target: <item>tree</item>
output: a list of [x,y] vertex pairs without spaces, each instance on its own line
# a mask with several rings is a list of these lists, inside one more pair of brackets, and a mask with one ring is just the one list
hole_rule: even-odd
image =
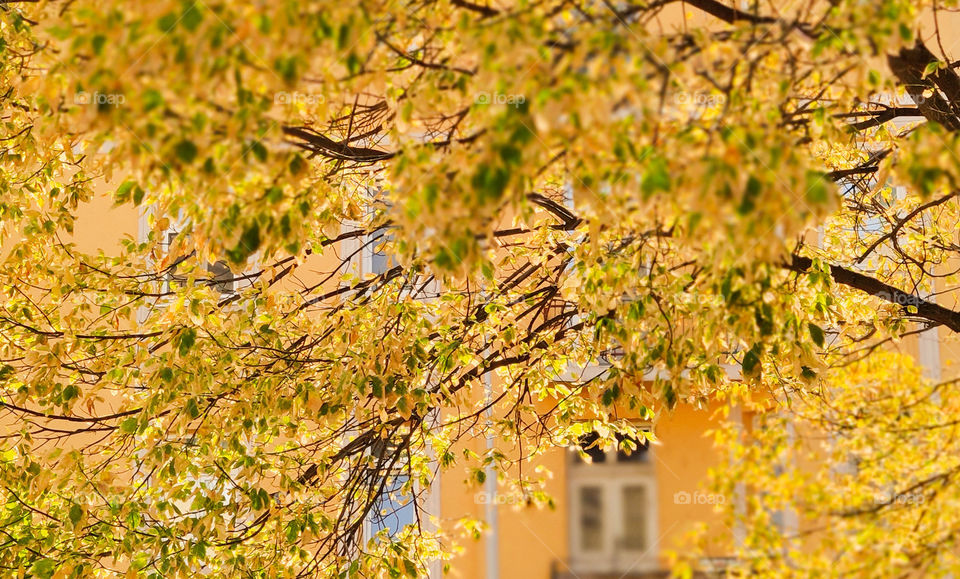
[[[717,398],[761,400],[772,417],[809,403],[809,424],[830,430],[830,403],[858,419],[841,430],[855,440],[846,451],[907,440],[877,437],[901,409],[896,404],[860,412],[871,399],[837,379],[847,362],[894,371],[881,346],[909,332],[960,330],[960,315],[947,298],[928,298],[954,281],[960,79],[936,24],[948,3],[843,0],[734,8],[715,0],[597,3],[361,2],[357,3],[5,2],[0,13],[3,103],[0,356],[4,409],[12,428],[4,443],[1,566],[46,576],[129,570],[131,574],[330,575],[343,572],[417,575],[446,549],[446,534],[420,517],[406,531],[367,541],[363,528],[386,490],[405,497],[424,491],[439,469],[466,468],[480,480],[492,465],[532,502],[550,501],[521,467],[530,457],[592,432],[640,435],[630,418],[655,418],[674,406]],[[126,241],[118,255],[85,254],[69,239],[80,207],[115,173],[115,201],[145,212],[150,235]],[[946,522],[956,510],[949,459],[910,469],[925,457],[915,449],[904,455],[895,482],[927,492],[928,503],[902,505],[881,523],[899,531],[936,507]],[[949,541],[913,531],[906,560],[882,549],[854,557],[939,570],[952,566]],[[781,555],[773,527],[755,519],[743,563],[755,571],[810,570]],[[343,247],[371,246],[392,260],[377,276],[351,277]],[[933,446],[949,439],[956,413],[947,404],[925,406],[923,431]],[[887,506],[843,513],[885,546],[902,535],[877,531]],[[497,434],[497,449],[470,453],[466,425]],[[603,373],[559,381],[567,369],[605,361]],[[227,295],[216,290],[225,282],[217,260],[229,262],[240,287]],[[882,390],[898,400],[925,387],[914,371],[907,388]],[[775,460],[778,439],[759,439],[757,459]],[[739,472],[760,489],[773,482],[758,468]],[[811,513],[828,517],[830,501],[810,501]]]

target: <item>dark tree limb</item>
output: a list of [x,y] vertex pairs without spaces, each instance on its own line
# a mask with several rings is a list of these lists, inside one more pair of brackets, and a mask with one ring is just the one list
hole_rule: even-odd
[[492,7],[478,4],[464,0],[452,0],[451,3],[455,6],[475,12],[486,18],[492,17],[498,15],[500,12]]
[[937,123],[952,131],[960,130],[960,118],[957,113],[960,112],[960,76],[952,69],[939,69],[932,73],[926,74],[928,64],[939,60],[919,39],[913,48],[904,47],[895,55],[888,55],[888,62],[892,71],[910,95],[920,112],[929,120]]
[[392,152],[363,147],[357,147],[349,145],[344,142],[337,142],[308,127],[300,127],[284,126],[283,130],[284,134],[297,139],[294,143],[304,149],[322,156],[339,160],[371,163],[386,160],[394,156]]
[[[932,302],[925,300],[914,294],[908,293],[867,275],[835,265],[830,265],[830,273],[834,282],[856,289],[885,301],[906,307],[912,306],[917,309],[915,315],[934,323],[942,325],[956,332],[960,332],[960,313]],[[811,258],[793,255],[790,262],[784,265],[790,270],[800,273],[807,273],[813,265]]]
[[757,15],[728,6],[716,0],[683,0],[684,4],[694,7],[728,23],[734,23],[739,21],[757,24],[771,23],[775,23],[779,20],[773,17]]

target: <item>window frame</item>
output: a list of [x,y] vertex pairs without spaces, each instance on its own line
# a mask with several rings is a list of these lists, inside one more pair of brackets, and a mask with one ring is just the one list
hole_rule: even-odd
[[[381,530],[386,529],[388,537],[394,537],[407,526],[417,524],[417,509],[422,513],[426,512],[425,508],[429,501],[423,494],[430,494],[430,489],[425,490],[414,480],[407,495],[401,491],[410,481],[410,473],[407,467],[406,458],[400,458],[395,464],[382,466],[387,472],[387,479],[382,489],[378,493],[371,508],[364,516],[362,527],[362,534],[364,541],[374,538]],[[395,510],[382,513],[384,504],[393,506]],[[395,529],[384,522],[392,523],[391,519],[395,519],[399,526]],[[368,451],[368,456],[378,461],[380,457],[375,457],[375,448],[372,452]],[[379,472],[380,467],[369,467],[365,466],[361,468]],[[401,516],[400,511],[410,510],[409,516]],[[380,452],[390,451],[390,447],[383,447]],[[405,518],[410,518],[409,522],[403,522]],[[407,501],[401,504],[402,499]]]
[[[213,277],[203,282],[223,298],[228,298],[238,294],[239,276],[233,272],[226,260],[218,260],[212,263],[204,261],[203,270]],[[180,228],[172,224],[162,231],[163,238],[161,245],[165,257],[169,255],[170,247],[177,236],[181,234]],[[162,291],[166,293],[174,291],[170,284],[175,283],[175,266],[190,257],[190,253],[179,258],[168,267],[172,268],[164,276]],[[213,268],[219,263],[223,263],[231,277],[227,280],[217,280]],[[222,287],[229,285],[229,289],[221,289]]]
[[[657,483],[655,474],[653,450],[648,444],[645,454],[647,458],[642,461],[617,461],[617,448],[612,446],[604,450],[605,458],[603,462],[585,463],[574,446],[571,450],[568,462],[567,493],[569,504],[569,549],[571,569],[577,573],[622,573],[628,571],[652,571],[659,568],[657,545],[659,541],[658,532]],[[645,543],[642,549],[636,550],[624,548],[625,534],[625,515],[624,492],[631,487],[643,487],[645,491],[644,520]],[[580,497],[583,488],[601,488],[601,546],[598,551],[583,549],[584,534],[581,520],[583,513]]]

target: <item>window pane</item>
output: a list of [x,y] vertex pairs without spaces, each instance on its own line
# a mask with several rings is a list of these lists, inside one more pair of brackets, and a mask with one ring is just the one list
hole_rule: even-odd
[[389,268],[389,256],[383,251],[385,242],[389,239],[386,228],[379,228],[370,235],[371,241],[370,247],[371,255],[371,273],[378,275],[385,273]]
[[579,496],[580,508],[581,549],[585,551],[597,551],[602,549],[603,543],[603,512],[602,489],[598,487],[581,487]]
[[414,504],[411,496],[403,494],[402,489],[408,478],[405,474],[397,477],[393,477],[388,482],[373,508],[370,519],[372,533],[376,534],[380,531],[386,529],[388,534],[393,536],[405,527],[415,522],[415,515]]
[[[593,464],[605,462],[606,456],[604,449],[596,445],[599,440],[599,435],[596,433],[591,433],[581,437],[580,442],[580,447],[590,458]],[[585,462],[581,457],[579,462]]]
[[778,510],[772,512],[771,517],[771,521],[777,530],[778,529],[782,533],[785,529],[785,523],[784,510]]
[[[636,438],[617,434],[618,443],[617,458],[617,463],[639,463],[646,462],[648,458],[648,444],[646,440],[641,441]],[[622,445],[625,441],[629,441],[634,449],[628,452]]]
[[647,490],[645,486],[628,486],[623,488],[623,549],[633,551],[641,551],[646,549],[647,542],[646,531],[647,501]]

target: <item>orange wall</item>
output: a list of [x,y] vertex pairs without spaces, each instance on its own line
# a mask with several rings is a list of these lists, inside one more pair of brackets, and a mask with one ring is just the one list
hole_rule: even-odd
[[[720,457],[705,434],[718,423],[713,417],[716,408],[696,409],[684,405],[661,419],[654,429],[661,443],[653,447],[652,454],[657,487],[657,534],[654,538],[662,569],[667,567],[666,552],[671,551],[683,552],[690,532],[699,524],[708,524],[710,531],[707,538],[711,544],[732,546],[733,532],[709,504],[685,504],[675,502],[675,492],[706,495],[705,483],[708,469],[718,464]],[[570,558],[569,541],[570,527],[566,478],[571,452],[554,448],[528,467],[543,465],[554,474],[545,487],[557,502],[555,510],[506,504],[499,504],[497,541],[499,557],[499,578],[504,579],[549,578],[552,563],[556,562],[561,570]],[[484,519],[484,509],[480,496],[483,490],[466,484],[463,469],[455,468],[443,476],[441,487],[441,518],[449,522],[466,515]],[[466,550],[454,559],[452,577],[468,579],[486,578],[484,555],[486,537],[478,540],[466,539],[462,544]],[[728,555],[729,551],[710,554],[717,556]],[[500,502],[509,503],[509,496]],[[479,451],[483,444],[476,444]]]

